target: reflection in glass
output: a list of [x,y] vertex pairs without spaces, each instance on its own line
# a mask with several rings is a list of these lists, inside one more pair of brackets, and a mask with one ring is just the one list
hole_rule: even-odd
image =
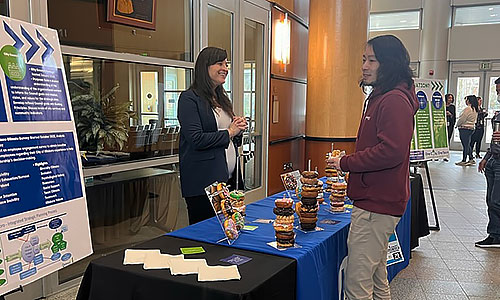
[[66,74],[70,96],[72,100],[73,110],[80,148],[85,154],[83,161],[84,166],[97,165],[176,154],[178,150],[178,138],[179,127],[176,118],[177,102],[180,92],[189,86],[191,71],[187,69],[157,66],[108,60],[87,58],[64,55],[64,59]]
[[49,27],[57,30],[61,44],[73,46],[135,54],[146,56],[186,61],[193,61],[192,52],[192,0],[180,0],[156,1],[158,16],[155,30],[143,29],[136,27],[115,23],[107,21],[106,12],[108,0],[47,0]]
[[10,1],[6,0],[0,0],[0,15],[7,16],[7,17],[9,16],[8,3]]
[[[456,114],[458,119],[460,114],[466,106],[465,101],[465,97],[469,95],[478,95],[479,89],[480,77],[458,77],[457,82],[457,94],[455,100]],[[459,130],[454,130],[454,134],[453,141],[456,142],[460,142],[459,134]]]
[[264,25],[251,20],[245,19],[245,40],[243,86],[244,86],[243,97],[243,109],[244,115],[249,121],[249,127],[248,132],[245,132],[243,143],[244,171],[245,188],[249,190],[257,188],[261,186],[262,170],[262,153],[263,123],[262,108],[264,101],[263,97],[264,77]]
[[210,5],[208,5],[208,46],[220,48],[226,50],[228,56],[227,60],[228,74],[225,82],[223,86],[227,93],[231,101],[232,99],[232,68],[233,46],[233,14],[229,12]]
[[485,121],[486,132],[485,139],[484,141],[489,145],[492,136],[493,130],[491,124],[491,119],[494,115],[495,111],[500,111],[500,103],[496,102],[497,97],[496,90],[496,86],[495,81],[498,77],[493,76],[491,77],[490,77],[488,98],[483,97],[483,107],[486,102],[484,101],[487,101],[488,105],[487,110],[488,108],[488,115]]

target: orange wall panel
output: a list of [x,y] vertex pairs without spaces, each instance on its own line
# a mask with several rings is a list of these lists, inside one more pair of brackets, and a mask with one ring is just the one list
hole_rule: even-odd
[[[275,79],[271,79],[269,109],[270,114],[269,123],[269,140],[272,141],[290,137],[294,137],[298,135],[304,135],[305,131],[306,96],[306,84],[283,80]],[[274,124],[273,117],[276,113],[278,116],[278,122]]]
[[305,141],[301,138],[295,140],[269,145],[268,156],[268,171],[269,175],[268,180],[268,196],[284,190],[281,180],[280,174],[290,171],[283,170],[283,164],[291,162],[294,169],[304,170],[304,160],[303,162],[305,147]]

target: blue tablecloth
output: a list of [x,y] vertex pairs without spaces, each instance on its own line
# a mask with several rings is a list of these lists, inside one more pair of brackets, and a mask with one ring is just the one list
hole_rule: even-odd
[[[257,219],[274,219],[273,209],[275,199],[282,198],[285,193],[282,192],[246,206],[247,224],[259,226],[255,231],[242,231],[240,237],[230,246],[238,248],[293,258],[297,261],[297,299],[332,299],[332,295],[339,295],[339,273],[343,274],[340,268],[343,261],[347,254],[347,237],[349,229],[350,219],[350,213],[334,214],[328,211],[329,205],[320,205],[317,225],[325,230],[305,233],[296,229],[296,242],[301,248],[291,248],[284,250],[278,250],[266,244],[275,241],[273,224],[251,223]],[[173,236],[211,243],[216,243],[225,237],[216,218],[215,217],[167,234]],[[398,237],[402,248],[405,261],[389,267],[388,272],[390,280],[401,270],[408,265],[410,250],[410,216],[411,210],[407,209],[397,228]],[[333,225],[320,223],[326,219],[340,221]],[[297,217],[295,223],[299,224]]]

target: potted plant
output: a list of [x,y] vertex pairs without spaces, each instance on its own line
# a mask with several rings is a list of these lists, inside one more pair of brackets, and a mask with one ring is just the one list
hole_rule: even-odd
[[78,138],[80,145],[80,150],[85,151],[94,151],[98,153],[105,149],[115,150],[118,151],[122,150],[128,139],[128,126],[130,119],[135,117],[135,112],[129,109],[133,101],[117,102],[115,96],[115,91],[119,88],[118,84],[100,98],[94,93],[78,94],[72,98],[73,111]]

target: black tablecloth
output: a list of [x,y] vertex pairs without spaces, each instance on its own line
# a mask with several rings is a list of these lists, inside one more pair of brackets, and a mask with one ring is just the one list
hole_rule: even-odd
[[168,236],[163,236],[137,246],[133,249],[160,249],[162,253],[175,254],[180,254],[179,248],[201,246],[205,249],[206,253],[184,256],[188,258],[206,258],[208,265],[229,265],[218,260],[237,254],[252,258],[252,260],[239,266],[241,280],[210,282],[197,282],[197,275],[191,275],[171,276],[169,270],[143,270],[143,265],[123,265],[124,250],[92,261],[86,270],[79,289],[77,300],[92,299],[92,300],[105,299],[133,300],[176,299],[186,300],[193,299],[295,299],[296,291],[296,263],[293,259],[231,248],[221,245],[215,245]]
[[422,178],[420,174],[411,174],[411,230],[410,245],[410,249],[413,249],[419,245],[418,239],[427,235],[430,234],[424,193],[423,186]]

